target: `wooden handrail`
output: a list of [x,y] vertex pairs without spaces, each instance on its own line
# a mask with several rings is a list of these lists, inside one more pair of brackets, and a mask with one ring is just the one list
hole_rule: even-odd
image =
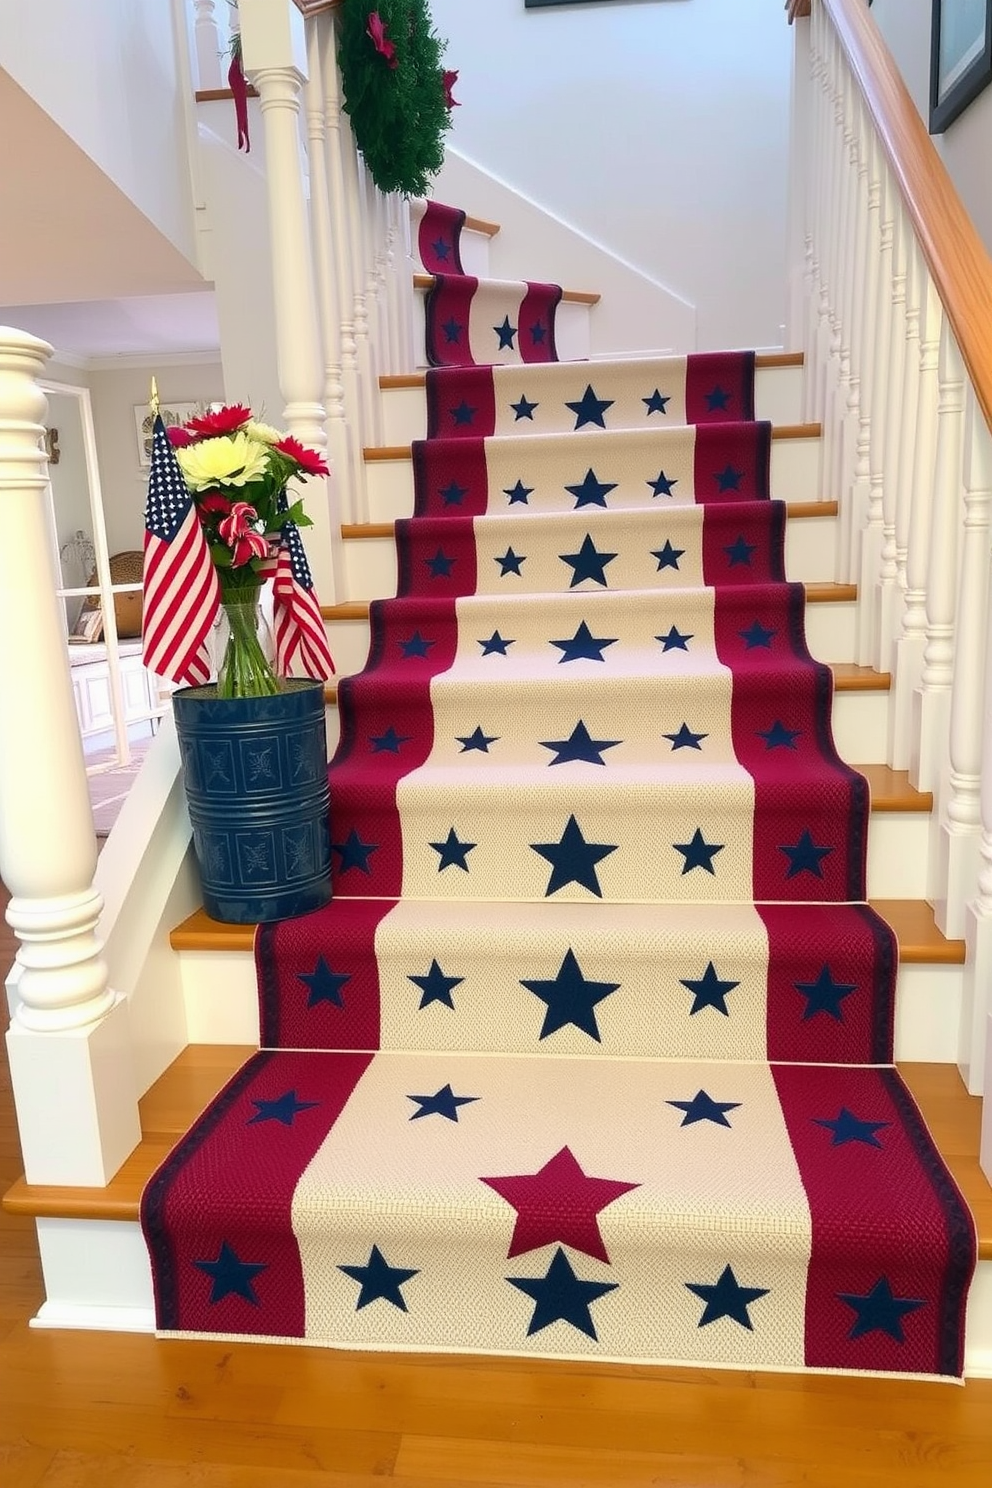
[[[863,0],[821,0],[830,18],[899,187],[907,211],[987,423],[992,427],[992,261],[972,222],[914,104],[903,79]],[[810,12],[810,0],[786,0],[790,20]]]

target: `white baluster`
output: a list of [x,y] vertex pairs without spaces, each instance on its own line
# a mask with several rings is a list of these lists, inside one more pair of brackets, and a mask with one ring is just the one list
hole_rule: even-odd
[[398,299],[398,321],[400,328],[400,353],[399,372],[411,373],[418,362],[414,342],[414,295],[413,278],[415,270],[414,244],[411,213],[409,200],[397,194],[396,201],[399,229],[399,249],[397,275]]
[[950,770],[938,845],[935,917],[939,928],[950,938],[960,938],[964,932],[964,906],[973,896],[977,887],[982,751],[983,692],[989,593],[989,531],[992,494],[992,438],[970,385],[967,394],[964,470],[964,517],[950,715],[949,750]]
[[930,530],[930,557],[926,600],[927,629],[920,689],[915,693],[910,770],[911,783],[918,789],[936,791],[945,767],[954,655],[954,633],[957,592],[957,560],[963,489],[962,466],[964,425],[964,366],[949,322],[945,319],[942,330],[939,358],[939,394],[937,448]]
[[378,227],[376,205],[379,193],[360,153],[357,157],[359,173],[359,208],[362,227],[363,255],[365,274],[365,297],[372,368],[369,411],[373,440],[381,444],[381,398],[379,390],[379,374],[383,366],[383,310],[380,300]]
[[901,629],[906,587],[906,567],[914,476],[915,441],[913,435],[916,426],[919,401],[920,366],[920,323],[922,266],[908,222],[904,217],[903,246],[906,258],[905,339],[902,358],[903,372],[898,420],[900,435],[896,480],[895,545],[895,581],[883,590],[880,623],[880,663],[882,671],[894,668],[893,647]]
[[907,236],[910,229],[901,201],[895,203],[891,262],[892,290],[885,360],[878,365],[885,368],[884,400],[885,412],[883,432],[885,443],[883,465],[886,475],[882,487],[882,529],[877,571],[874,576],[877,587],[873,595],[875,643],[869,660],[877,670],[883,670],[888,663],[891,649],[892,592],[897,580],[896,547],[896,514],[901,454],[909,427],[902,424],[904,371],[907,333],[906,301],[907,289]]
[[221,59],[225,48],[218,25],[216,0],[193,0],[195,16],[194,25],[194,39],[197,67],[197,89],[202,90],[220,89],[223,85]]
[[326,26],[322,34],[321,62],[324,91],[328,190],[332,237],[335,247],[333,264],[336,281],[340,320],[340,338],[341,372],[351,474],[353,519],[359,523],[367,520],[366,474],[362,447],[371,440],[365,429],[355,325],[356,279],[343,158],[345,146],[341,136],[342,92],[337,59],[337,14],[335,10],[324,17]]
[[930,524],[936,451],[938,391],[937,373],[943,310],[918,246],[912,248],[919,258],[921,279],[920,362],[913,462],[911,504],[907,542],[905,599],[901,631],[896,642],[892,695],[890,700],[888,761],[894,769],[908,769],[912,750],[913,697],[922,672],[927,623],[927,581],[930,553]]
[[[984,1094],[982,1160],[983,1170],[992,1178],[992,1063],[989,1034],[992,1023],[992,633],[992,613],[986,615],[980,807],[981,825],[978,848],[977,896],[966,906],[965,917],[966,956],[958,1063],[968,1089],[972,1094]],[[982,461],[988,460],[987,435],[981,440],[984,447]],[[974,480],[975,464],[973,459],[972,474]]]
[[407,370],[403,360],[403,340],[401,318],[401,294],[399,274],[403,267],[402,244],[400,232],[399,201],[396,193],[392,193],[384,199],[386,230],[385,294],[389,357],[389,371],[394,374]]
[[808,276],[804,354],[804,390],[803,417],[806,422],[816,422],[822,415],[820,369],[817,357],[822,273],[821,258],[822,202],[826,164],[824,136],[824,104],[826,89],[826,66],[822,46],[822,17],[817,13],[810,18],[810,63],[811,142],[807,165],[806,198],[806,233]]
[[38,384],[52,347],[20,331],[0,326],[0,509],[5,537],[14,556],[0,585],[0,621],[6,641],[0,649],[0,875],[12,894],[6,916],[19,941],[12,978],[16,1010],[6,1039],[27,1178],[30,1183],[105,1186],[140,1138],[126,1000],[114,997],[96,930],[104,902],[94,887],[96,840],[56,589],[57,580],[47,521],[48,493],[47,462],[42,450],[47,402]]
[[353,282],[353,322],[359,371],[359,386],[362,403],[363,438],[376,443],[380,400],[378,394],[378,379],[370,333],[369,311],[366,298],[366,282],[367,264],[363,220],[363,203],[359,180],[359,162],[349,118],[342,109],[339,121],[346,220],[349,228]]
[[[239,0],[244,69],[258,91],[265,139],[279,390],[285,400],[282,420],[293,435],[321,452],[327,448],[326,417],[324,406],[324,369],[300,134],[301,93],[307,70],[303,16],[288,0],[273,6],[265,0]],[[306,490],[307,512],[314,523],[304,537],[316,588],[324,603],[334,603],[337,594],[333,548],[340,542],[336,485],[325,481],[322,499],[319,481],[310,480]]]
[[[342,522],[356,522],[352,458],[345,412],[341,362],[340,272],[335,261],[340,248],[333,236],[328,184],[322,44],[328,17],[317,15],[306,22],[309,75],[305,91],[310,173],[310,212],[317,295],[320,309],[324,358],[324,400],[327,413],[328,450],[338,491],[338,509]],[[335,563],[336,593],[343,594],[343,573]],[[343,563],[341,543],[335,543],[332,552]]]
[[809,17],[795,20],[793,41],[794,51],[791,120],[788,212],[788,277],[786,347],[797,348],[803,344],[805,306],[807,302],[811,249],[808,222],[807,196],[811,161],[811,60]]
[[838,410],[841,406],[843,257],[847,236],[847,205],[846,178],[848,143],[845,137],[845,92],[848,82],[847,67],[838,59],[834,75],[833,104],[833,165],[831,185],[829,240],[827,263],[828,309],[825,352],[826,365],[825,416],[822,445],[825,489],[829,497],[843,495],[839,456],[840,428]]

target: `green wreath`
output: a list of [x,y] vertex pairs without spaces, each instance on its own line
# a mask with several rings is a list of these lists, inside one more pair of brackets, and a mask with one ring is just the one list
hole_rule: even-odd
[[344,108],[350,117],[355,139],[376,185],[385,193],[397,191],[407,196],[424,196],[444,160],[444,136],[451,122],[442,59],[445,44],[435,33],[426,0],[345,0],[341,13],[339,60],[344,92]]

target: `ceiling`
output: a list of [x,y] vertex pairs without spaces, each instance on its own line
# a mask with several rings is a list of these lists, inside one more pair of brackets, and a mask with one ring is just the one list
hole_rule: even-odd
[[86,361],[148,355],[219,354],[219,332],[214,291],[207,289],[199,292],[37,305],[0,306],[0,324],[14,325],[51,343],[58,353]]

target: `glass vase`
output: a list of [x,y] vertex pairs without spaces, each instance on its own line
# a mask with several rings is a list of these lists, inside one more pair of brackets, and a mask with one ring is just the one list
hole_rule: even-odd
[[260,609],[259,604],[260,585],[245,585],[222,594],[222,605],[228,625],[228,639],[218,672],[217,696],[223,698],[257,697],[275,695],[280,691],[279,681],[264,651],[259,638]]

